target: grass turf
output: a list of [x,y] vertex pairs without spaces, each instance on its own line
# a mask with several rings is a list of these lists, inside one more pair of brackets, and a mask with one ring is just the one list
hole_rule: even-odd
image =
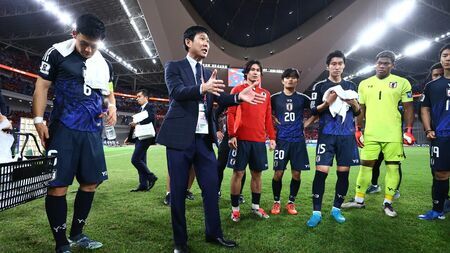
[[[250,214],[250,201],[251,197],[248,179],[244,189],[244,195],[247,202],[241,206],[241,222],[235,223],[229,219],[230,211],[229,189],[231,170],[226,168],[222,190],[222,198],[220,202],[222,225],[226,237],[235,240],[239,243],[239,247],[232,250],[224,249],[204,242],[204,221],[200,190],[195,182],[193,189],[195,200],[187,202],[186,216],[188,225],[189,245],[191,252],[450,252],[450,221],[419,221],[416,216],[431,208],[430,192],[431,188],[431,177],[428,162],[428,148],[406,148],[407,159],[403,163],[403,179],[401,187],[401,198],[393,204],[400,215],[395,219],[385,216],[381,208],[383,197],[382,193],[367,196],[366,209],[343,211],[348,222],[338,225],[329,215],[332,204],[336,179],[335,169],[331,170],[327,180],[323,209],[323,220],[318,227],[311,229],[305,224],[312,211],[311,190],[314,170],[303,172],[300,190],[297,200],[299,214],[295,216],[288,215],[284,208],[281,215],[272,216],[267,220],[261,220]],[[106,153],[109,175],[109,180],[102,184],[96,193],[93,208],[84,231],[89,236],[104,243],[104,247],[94,252],[173,252],[170,218],[170,209],[162,204],[165,193],[165,182],[167,173],[164,147],[150,147],[148,154],[149,167],[160,177],[154,188],[149,192],[130,193],[129,190],[137,186],[137,173],[129,161],[134,147],[107,148]],[[0,252],[52,252],[54,245],[44,209],[44,199],[39,199],[0,213]],[[261,205],[269,214],[272,204],[271,178],[274,172],[270,169],[263,173],[263,190]],[[74,184],[70,189],[68,195],[68,227],[70,228],[74,197],[78,185]],[[290,173],[288,170],[283,178],[282,202],[283,208],[289,194]],[[348,198],[353,196],[358,167],[351,169]],[[384,185],[384,166],[381,168],[380,183]],[[314,149],[309,149],[311,165],[313,163]],[[272,153],[268,153],[271,168]],[[75,248],[73,252],[88,252]]]

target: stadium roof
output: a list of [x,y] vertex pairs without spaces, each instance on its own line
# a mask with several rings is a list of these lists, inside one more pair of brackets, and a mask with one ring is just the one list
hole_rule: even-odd
[[[99,17],[105,23],[107,30],[105,41],[106,48],[121,58],[123,63],[127,62],[136,69],[136,74],[110,55],[103,52],[113,64],[115,72],[121,86],[128,86],[132,89],[135,82],[137,87],[144,86],[164,91],[166,90],[163,77],[163,68],[159,60],[158,54],[153,43],[153,39],[148,29],[137,1],[133,0],[124,1],[143,39],[139,38],[132,26],[124,8],[119,0],[107,1],[75,0],[42,1],[34,0],[1,0],[0,23],[0,43],[17,48],[32,54],[40,56],[53,44],[70,38],[72,29],[71,25],[63,24],[46,4],[55,3],[59,11],[68,13],[74,20],[78,16],[85,13],[91,13]],[[154,57],[150,57],[143,47],[141,41],[144,39]],[[152,62],[154,58],[156,63]]]
[[[59,8],[75,17],[86,12],[95,14],[104,21],[107,27],[106,47],[134,67],[137,71],[132,71],[114,57],[108,56],[119,78],[119,86],[156,88],[165,92],[163,73],[163,64],[169,60],[185,57],[186,52],[181,47],[181,33],[190,25],[199,24],[209,27],[211,31],[211,49],[206,62],[236,67],[244,64],[246,59],[259,58],[265,67],[276,69],[294,67],[303,70],[300,90],[306,89],[314,82],[326,77],[325,58],[328,53],[338,48],[348,53],[360,42],[359,48],[348,56],[345,76],[359,72],[363,67],[373,65],[376,54],[385,48],[403,55],[405,46],[426,39],[429,49],[414,56],[408,56],[398,61],[395,73],[408,77],[414,83],[422,83],[426,79],[429,67],[438,60],[437,52],[442,45],[450,41],[450,0],[363,0],[317,1],[295,0],[192,0],[188,1],[130,0],[54,0],[50,1],[36,0],[3,0],[0,15],[0,42],[41,56],[51,44],[69,38],[71,27],[63,24],[41,2],[55,2]],[[279,90],[279,73],[273,74],[264,75],[265,86],[272,91]],[[405,2],[416,4],[408,16],[407,7],[388,13],[392,6]],[[372,25],[381,23],[373,29],[361,37],[362,33]],[[152,58],[142,45],[142,39],[149,48]],[[370,72],[355,78],[356,82],[372,73]],[[225,70],[221,70],[220,76],[226,80]],[[123,4],[127,5],[130,15],[126,13]],[[130,22],[132,18],[135,22],[135,29]],[[144,38],[138,38],[137,29]],[[438,41],[433,40],[442,35]]]

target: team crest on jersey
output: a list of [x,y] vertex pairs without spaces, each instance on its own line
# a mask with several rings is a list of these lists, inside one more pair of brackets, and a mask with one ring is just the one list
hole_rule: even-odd
[[397,86],[397,82],[390,82],[389,85],[390,88],[396,88]]
[[292,111],[293,109],[293,103],[287,103],[286,106],[286,110],[288,111]]
[[46,75],[50,74],[49,73],[49,69],[50,71],[51,65],[49,63],[42,61],[41,64],[40,68],[40,72]]
[[412,91],[408,91],[407,93],[406,91],[406,94],[408,98],[412,98]]

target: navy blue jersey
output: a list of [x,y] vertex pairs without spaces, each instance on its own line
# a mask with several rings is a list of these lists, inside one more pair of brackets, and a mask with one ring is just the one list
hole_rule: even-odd
[[[45,54],[42,59],[39,74],[45,80],[51,81],[54,86],[54,90],[53,109],[50,118],[51,123],[59,121],[69,129],[92,132],[100,131],[102,128],[102,119],[98,117],[102,112],[103,97],[100,90],[90,88],[85,84],[84,79],[87,59],[83,57],[75,50],[69,55],[64,57],[52,46]],[[108,61],[110,72],[110,77],[112,80],[112,68]]]
[[442,76],[442,77],[428,83],[425,88],[423,94],[421,101],[422,101],[422,107],[427,107],[431,108],[431,113],[432,127],[434,130],[437,137],[450,137],[450,80]]
[[[344,122],[342,122],[342,116],[338,115],[337,114],[334,118],[331,113],[328,108],[320,113],[319,114],[319,134],[340,135],[354,135],[355,129],[354,117],[353,110],[350,108],[347,112]],[[322,104],[323,96],[328,89],[336,85],[340,85],[345,90],[350,90],[357,91],[356,86],[353,82],[343,80],[338,84],[335,83],[328,79],[322,81],[315,84],[312,91],[311,98],[311,108],[315,108]]]
[[289,96],[283,92],[279,92],[271,95],[271,102],[273,114],[276,118],[280,124],[276,124],[277,130],[277,140],[282,140],[290,142],[299,142],[304,140],[303,127],[303,115],[304,109],[309,109],[310,105],[310,98],[302,93],[296,92]]

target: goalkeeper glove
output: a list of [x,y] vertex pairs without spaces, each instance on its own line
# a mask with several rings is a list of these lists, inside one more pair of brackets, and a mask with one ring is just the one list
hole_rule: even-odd
[[403,143],[409,145],[413,145],[416,140],[412,133],[412,127],[406,127],[404,132],[403,135]]
[[355,133],[355,137],[358,147],[363,148],[364,146],[364,141],[363,134],[361,130],[361,127],[357,126],[356,129]]

